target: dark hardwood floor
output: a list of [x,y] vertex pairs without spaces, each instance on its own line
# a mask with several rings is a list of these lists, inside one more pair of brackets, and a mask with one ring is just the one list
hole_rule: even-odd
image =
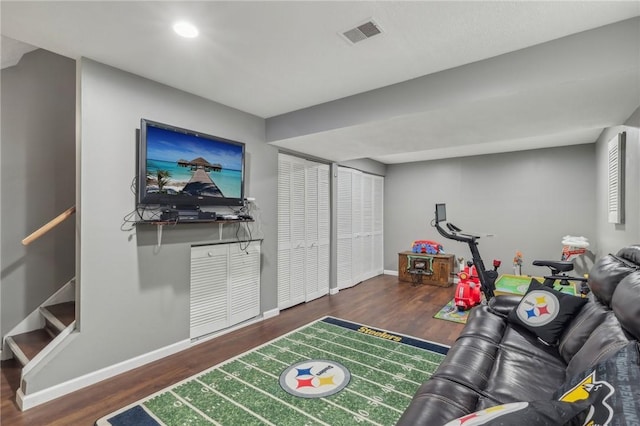
[[399,282],[397,277],[383,275],[364,282],[350,289],[281,311],[279,315],[194,346],[187,350],[104,381],[23,412],[19,411],[15,401],[15,395],[20,379],[20,368],[14,360],[1,362],[1,387],[0,424],[8,426],[69,425],[93,425],[97,419],[107,414],[159,390],[321,317],[328,315],[445,344],[452,344],[462,329],[462,325],[431,318],[435,313],[454,296],[454,287],[443,288],[425,285],[414,287],[409,283]]

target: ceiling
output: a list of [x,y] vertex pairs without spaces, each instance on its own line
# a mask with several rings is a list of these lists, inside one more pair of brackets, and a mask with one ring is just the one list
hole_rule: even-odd
[[[358,96],[413,79],[442,75],[466,66],[580,32],[640,15],[640,2],[584,1],[513,2],[355,1],[203,1],[56,2],[1,1],[1,20],[3,67],[8,38],[74,58],[86,57],[267,119],[268,141],[278,146],[336,161],[370,157],[386,164],[420,160],[594,142],[604,127],[623,123],[640,103],[638,84],[622,87],[619,77],[640,74],[640,64],[622,69],[603,69],[601,75],[577,74],[542,85],[534,75],[507,96],[498,84],[467,93],[453,79],[444,82],[453,86],[439,89],[438,105],[379,115],[340,125],[328,123],[327,112],[317,107],[338,102],[358,102]],[[340,34],[368,20],[373,18],[383,33],[356,44],[349,44]],[[318,123],[291,135],[268,131],[270,126],[294,127],[294,120],[318,111]],[[177,38],[170,27],[178,19],[187,19],[200,28],[200,36],[194,39]],[[501,72],[512,73],[505,65],[492,77],[499,81]],[[455,99],[444,99],[448,90],[455,94]]]

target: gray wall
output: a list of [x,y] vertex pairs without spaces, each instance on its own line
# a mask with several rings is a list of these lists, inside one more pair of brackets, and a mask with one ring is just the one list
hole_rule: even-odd
[[448,219],[466,232],[493,233],[494,237],[480,238],[479,248],[486,265],[490,265],[494,258],[502,259],[501,273],[513,273],[512,261],[516,251],[522,251],[524,256],[523,274],[543,274],[545,269],[532,266],[531,262],[536,259],[559,260],[562,248],[561,238],[567,234],[587,237],[591,242],[597,238],[595,230],[595,144],[556,148],[395,165],[388,165],[385,180],[385,208],[384,212],[385,270],[398,270],[398,252],[410,249],[413,240],[428,239],[441,242],[447,252],[470,260],[468,245],[442,238],[430,224],[434,216],[434,203],[446,202]]
[[[78,192],[79,244],[80,330],[41,367],[37,367],[26,377],[29,393],[45,388],[184,340],[189,338],[189,256],[191,244],[212,242],[218,240],[218,225],[185,225],[164,228],[162,245],[156,249],[156,229],[149,224],[130,231],[121,231],[123,217],[134,209],[134,196],[130,190],[135,171],[135,132],[141,117],[193,129],[246,143],[247,196],[256,197],[264,239],[262,247],[261,311],[277,308],[276,263],[277,150],[264,142],[264,120],[259,118],[83,58],[78,72],[80,79],[80,187]],[[225,235],[234,238],[234,228]]]
[[[615,253],[622,247],[629,244],[640,244],[640,192],[639,188],[640,176],[640,125],[640,106],[626,122],[625,125],[606,129],[598,139],[596,147],[596,155],[597,193],[595,210],[596,214],[597,232],[596,236],[598,243],[596,250],[598,256]],[[625,224],[608,224],[607,212],[608,192],[607,188],[608,164],[607,142],[619,132],[626,132],[625,191]]]
[[1,71],[2,96],[1,137],[1,283],[1,336],[3,336],[74,276],[74,219],[67,221],[27,247],[22,246],[21,240],[75,203],[75,61],[43,50],[37,50],[25,55],[17,65]]

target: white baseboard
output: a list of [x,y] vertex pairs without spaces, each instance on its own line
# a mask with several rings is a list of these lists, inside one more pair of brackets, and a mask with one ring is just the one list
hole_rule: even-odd
[[[266,319],[264,316],[265,314],[264,312],[262,316],[259,315],[242,322],[236,324],[215,332],[191,339],[191,344],[194,345],[202,343],[232,332],[245,327],[262,321]],[[267,311],[270,313],[276,310],[278,315],[280,310],[276,309],[272,311]]]
[[390,270],[384,270],[383,274],[384,273],[386,275],[399,276],[398,271]]
[[339,285],[337,288],[338,291],[344,290],[352,287],[356,285],[356,283],[351,283],[353,284],[343,285]]
[[20,388],[17,392],[16,400],[20,409],[24,411],[44,403],[91,385],[152,362],[189,348],[191,345],[191,340],[187,339],[139,356],[79,377],[39,391],[26,395],[25,396]]
[[278,316],[280,312],[281,311],[277,308],[271,310],[263,312],[263,319],[266,319],[277,316]]
[[265,312],[261,317],[257,317],[199,339],[192,340],[187,339],[159,349],[85,375],[34,393],[26,395],[19,388],[16,395],[16,401],[21,410],[26,410],[91,385],[165,357],[169,356],[203,342],[215,338],[251,324],[279,315],[280,310],[276,308]]

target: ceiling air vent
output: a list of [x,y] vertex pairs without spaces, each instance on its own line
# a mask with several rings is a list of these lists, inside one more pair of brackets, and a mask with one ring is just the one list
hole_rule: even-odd
[[342,34],[350,43],[354,44],[379,34],[382,32],[380,28],[376,23],[370,20],[354,28],[344,32]]

